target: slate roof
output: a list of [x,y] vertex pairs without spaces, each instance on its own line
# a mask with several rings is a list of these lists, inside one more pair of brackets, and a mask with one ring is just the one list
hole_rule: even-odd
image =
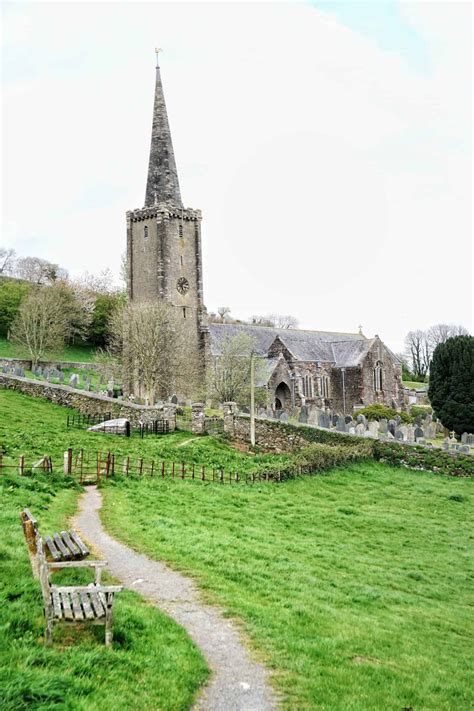
[[211,339],[211,351],[213,355],[219,355],[221,341],[243,332],[254,338],[256,343],[256,355],[265,356],[277,336],[297,361],[312,362],[318,361],[334,363],[336,367],[350,367],[358,364],[369,350],[374,341],[365,337],[361,334],[276,328],[241,324],[223,324],[211,323],[209,327]]

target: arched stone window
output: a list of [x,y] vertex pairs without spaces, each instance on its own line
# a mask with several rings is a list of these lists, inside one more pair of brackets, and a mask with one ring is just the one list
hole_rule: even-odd
[[383,365],[381,361],[377,361],[374,370],[373,374],[374,380],[374,391],[382,391],[383,387]]

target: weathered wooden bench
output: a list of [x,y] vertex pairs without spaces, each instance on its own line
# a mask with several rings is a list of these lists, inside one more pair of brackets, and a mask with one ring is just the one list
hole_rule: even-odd
[[[121,586],[105,586],[100,584],[102,569],[107,565],[107,561],[77,559],[90,553],[74,530],[48,536],[44,542],[39,533],[37,521],[28,509],[24,509],[20,515],[34,577],[39,578],[42,590],[46,623],[45,642],[48,645],[52,643],[52,627],[56,622],[101,624],[105,625],[105,642],[108,647],[112,643],[113,603],[115,593],[122,590]],[[94,582],[87,586],[60,586],[51,584],[51,571],[66,569],[94,569]],[[48,540],[47,549],[53,560],[47,560],[45,544]],[[62,555],[70,559],[60,559]],[[75,560],[70,560],[74,556]]]
[[[81,561],[90,554],[89,550],[74,530],[57,532],[44,538],[44,545],[46,550],[46,554],[55,562],[71,561]],[[38,578],[39,572],[37,561],[37,557],[36,542],[39,535],[38,523],[29,510],[26,508],[20,513],[20,517],[32,564],[34,577]]]
[[72,623],[101,624],[105,626],[105,646],[111,646],[113,637],[113,609],[114,595],[122,590],[123,586],[109,585],[101,585],[96,582],[90,585],[64,586],[51,584],[51,571],[55,569],[96,567],[96,575],[100,568],[97,564],[106,565],[106,561],[76,561],[50,562],[46,560],[42,538],[37,536],[37,554],[39,566],[39,574],[44,604],[45,620],[45,645],[52,645],[53,626],[57,623]]

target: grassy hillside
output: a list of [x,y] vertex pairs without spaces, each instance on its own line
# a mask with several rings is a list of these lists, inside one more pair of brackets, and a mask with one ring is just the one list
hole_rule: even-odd
[[[56,627],[54,631],[54,647],[43,647],[43,608],[39,583],[33,579],[18,513],[27,505],[39,519],[43,535],[65,527],[67,517],[74,513],[79,489],[61,477],[36,475],[34,479],[0,474],[0,707],[4,711],[19,711],[25,709],[70,709],[76,711],[100,711],[111,708],[125,711],[138,708],[153,711],[157,709],[180,710],[188,708],[196,691],[207,677],[206,666],[199,652],[181,628],[155,608],[148,605],[136,594],[126,591],[117,595],[114,611],[114,647],[106,650],[103,641],[103,627]],[[67,576],[68,582],[87,583],[92,579],[76,571]],[[55,575],[55,581],[59,583],[62,577]]]
[[[85,362],[92,362],[95,349],[87,345],[73,345],[67,346],[59,352],[55,352],[48,355],[48,359],[60,361]],[[19,358],[29,359],[30,357],[27,350],[13,343],[5,338],[0,336],[0,357]]]
[[234,488],[179,481],[115,481],[104,487],[103,522],[113,534],[156,559],[161,559],[194,576],[207,594],[243,621],[253,643],[274,670],[288,709],[327,709],[331,711],[397,709],[473,709],[474,699],[471,674],[473,666],[472,566],[474,498],[471,481],[448,479],[375,464],[358,464],[317,477],[275,485]]
[[87,452],[109,449],[119,455],[183,462],[193,462],[216,468],[223,467],[229,470],[243,472],[254,469],[256,465],[279,459],[283,461],[285,457],[276,458],[272,455],[253,455],[237,451],[230,447],[228,443],[212,437],[199,437],[183,431],[174,433],[165,437],[152,436],[142,439],[136,434],[130,438],[88,432],[80,429],[66,429],[66,420],[69,409],[58,406],[40,398],[34,398],[12,391],[0,389],[0,412],[8,414],[4,417],[0,417],[0,444],[8,457],[17,457],[22,454],[38,458],[45,454],[52,456],[53,462],[62,468],[63,454],[68,447],[73,447],[75,452],[82,448]]

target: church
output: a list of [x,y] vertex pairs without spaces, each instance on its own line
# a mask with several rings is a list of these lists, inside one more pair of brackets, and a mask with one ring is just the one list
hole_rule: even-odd
[[196,357],[204,369],[212,358],[218,358],[223,341],[243,330],[255,339],[257,354],[264,362],[262,387],[267,388],[270,407],[287,411],[304,404],[331,409],[344,414],[352,414],[355,409],[378,402],[400,410],[404,404],[401,365],[397,358],[378,337],[368,338],[361,333],[347,333],[275,328],[243,324],[207,323],[203,294],[203,275],[201,249],[201,211],[183,206],[167,113],[160,69],[157,61],[151,142],[144,207],[127,212],[127,287],[130,300],[142,302],[164,299],[177,310],[179,318],[185,320],[190,357]]

